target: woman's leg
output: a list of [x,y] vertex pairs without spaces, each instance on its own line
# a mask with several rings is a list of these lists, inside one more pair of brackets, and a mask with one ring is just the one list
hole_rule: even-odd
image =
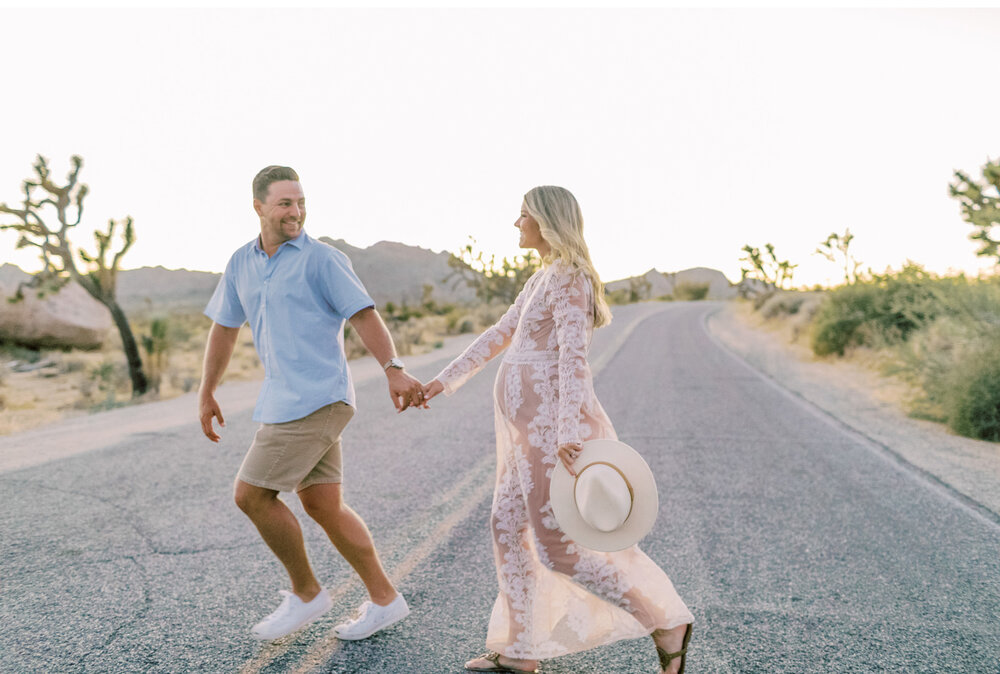
[[[640,550],[633,548],[613,553],[600,552],[585,548],[567,539],[552,514],[549,498],[549,469],[556,462],[554,446],[549,451],[539,454],[539,459],[531,462],[531,475],[536,487],[527,494],[526,511],[536,542],[540,557],[549,569],[563,574],[594,595],[628,612],[641,624],[650,631],[676,628],[679,619],[665,608],[663,597],[665,593],[672,597],[676,594],[666,575]],[[629,572],[629,568],[638,565],[654,570],[655,574]],[[661,582],[670,587],[661,589],[650,584]]]
[[[507,621],[507,639],[510,644],[517,640],[517,635],[525,631],[530,631],[531,610],[534,599],[533,559],[525,535],[529,521],[515,468],[505,461],[499,472],[491,515],[491,527],[500,598],[504,602]],[[538,666],[538,661],[507,656],[501,650],[499,661],[501,665],[528,671],[534,670]],[[494,664],[484,658],[467,661],[466,666],[487,668]]]

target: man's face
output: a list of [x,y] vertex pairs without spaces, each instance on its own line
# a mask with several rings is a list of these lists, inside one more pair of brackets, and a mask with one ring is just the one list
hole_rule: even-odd
[[302,230],[306,216],[305,199],[302,187],[298,181],[285,180],[275,182],[270,184],[267,196],[263,202],[257,199],[254,200],[254,207],[261,220],[262,232],[267,233],[269,237],[281,242],[296,238]]

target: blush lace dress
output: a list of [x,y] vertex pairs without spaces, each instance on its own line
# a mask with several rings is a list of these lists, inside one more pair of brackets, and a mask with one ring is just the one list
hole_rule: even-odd
[[499,591],[489,623],[486,647],[512,658],[543,660],[693,622],[693,617],[662,570],[636,546],[614,553],[595,552],[577,545],[559,529],[551,510],[548,487],[560,444],[598,438],[617,438],[611,422],[595,396],[587,354],[593,329],[592,285],[585,275],[556,260],[532,276],[509,310],[436,377],[450,396],[490,360],[506,350],[497,375],[494,392],[497,474],[492,510],[491,525]]

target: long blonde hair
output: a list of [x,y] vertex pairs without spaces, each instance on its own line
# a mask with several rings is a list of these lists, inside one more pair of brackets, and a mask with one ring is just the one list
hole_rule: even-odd
[[591,260],[588,248],[583,235],[583,218],[581,209],[573,194],[564,188],[556,186],[537,186],[524,195],[524,204],[529,214],[538,222],[541,236],[550,246],[550,253],[542,261],[546,264],[559,260],[579,270],[587,276],[593,287],[593,305],[594,327],[600,327],[611,322],[612,316],[604,295],[604,286]]

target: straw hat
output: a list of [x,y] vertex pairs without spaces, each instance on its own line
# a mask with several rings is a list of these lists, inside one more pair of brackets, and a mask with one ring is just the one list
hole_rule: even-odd
[[560,461],[554,467],[550,484],[550,497],[553,513],[561,530],[575,542],[587,548],[600,551],[618,551],[634,545],[650,531],[655,520],[658,508],[658,495],[652,472],[648,465],[634,449],[622,442],[610,439],[598,439],[584,442],[580,453],[573,464],[578,476],[574,478]]

